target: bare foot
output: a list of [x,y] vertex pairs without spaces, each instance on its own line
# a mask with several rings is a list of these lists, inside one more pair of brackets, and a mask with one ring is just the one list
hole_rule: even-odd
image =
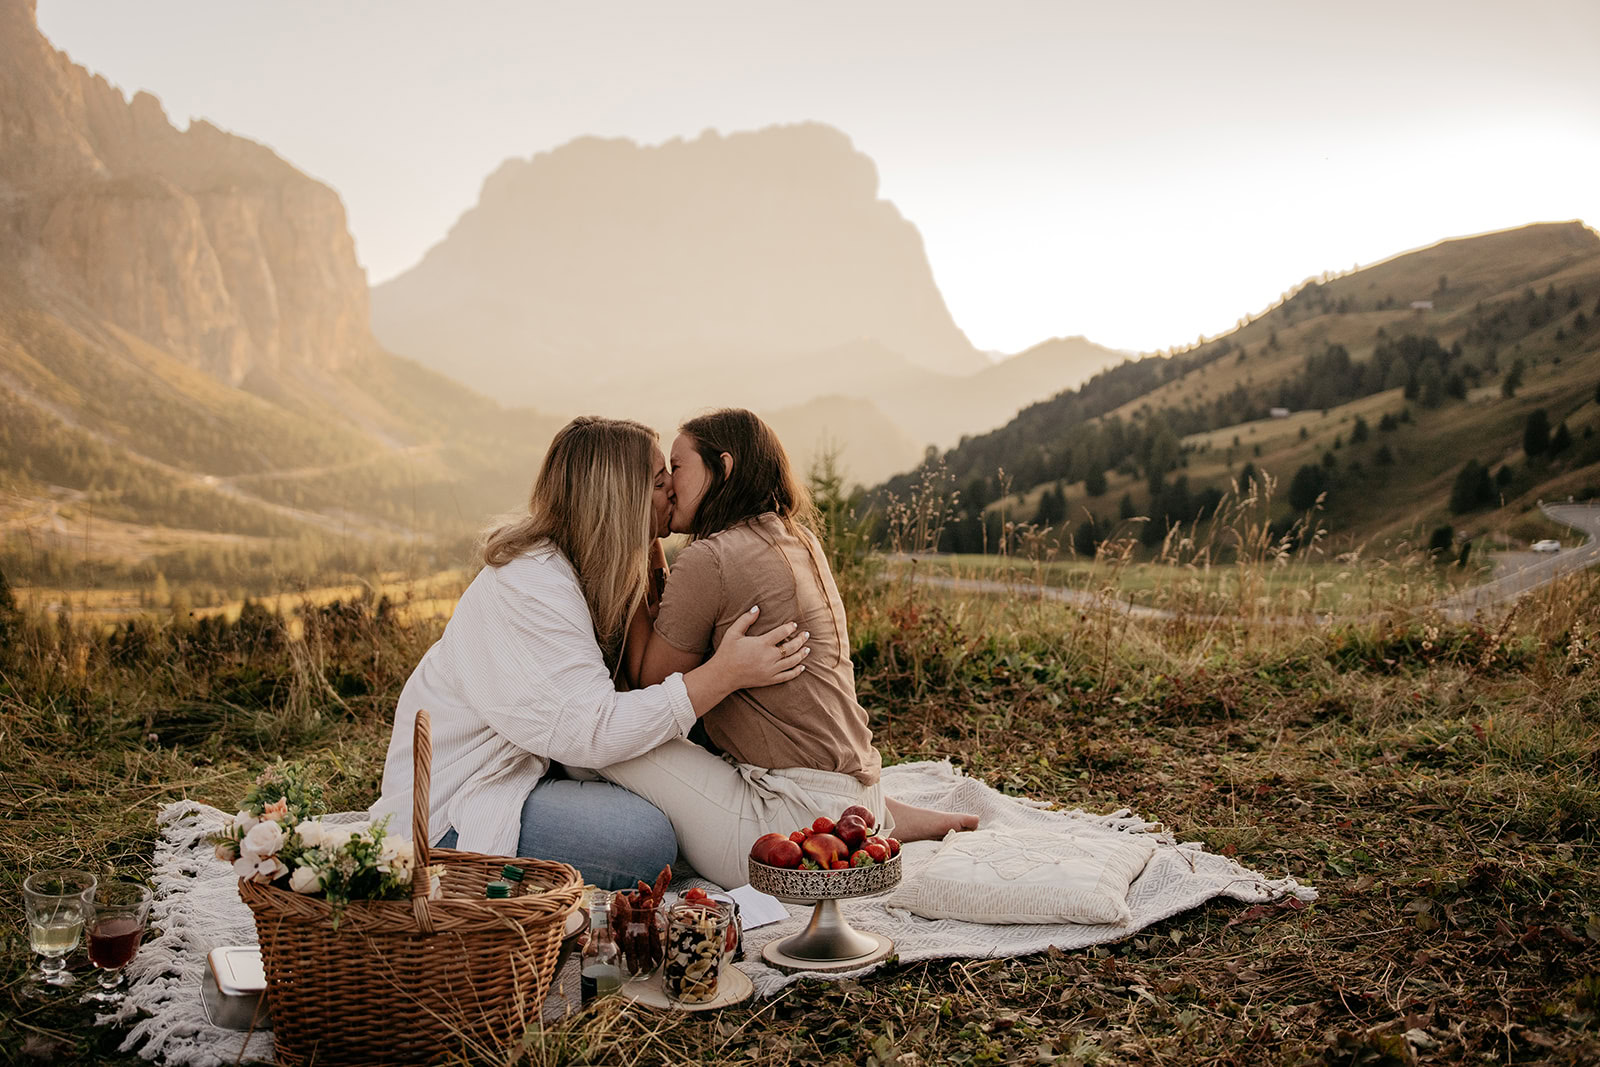
[[894,824],[894,836],[902,842],[941,839],[951,830],[969,831],[977,829],[979,822],[978,816],[962,813],[946,812],[909,805],[886,797],[886,806]]

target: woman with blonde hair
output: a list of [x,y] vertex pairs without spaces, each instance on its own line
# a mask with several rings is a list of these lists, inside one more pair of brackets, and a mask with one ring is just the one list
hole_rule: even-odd
[[632,421],[584,417],[573,420],[553,439],[532,489],[527,514],[488,532],[483,545],[484,566],[462,596],[444,633],[416,666],[399,699],[374,819],[388,814],[396,832],[410,830],[414,717],[424,707],[431,716],[433,752],[429,837],[436,845],[489,854],[530,856],[572,863],[595,885],[616,889],[653,876],[677,853],[671,827],[660,811],[618,785],[562,775],[561,767],[592,768],[627,760],[687,734],[698,718],[740,688],[778,685],[801,675],[806,651],[791,622],[758,637],[745,636],[759,609],[751,604],[713,657],[692,669],[670,673],[648,687],[619,693],[615,685],[629,621],[645,597],[650,545],[667,531],[669,478],[654,432]]

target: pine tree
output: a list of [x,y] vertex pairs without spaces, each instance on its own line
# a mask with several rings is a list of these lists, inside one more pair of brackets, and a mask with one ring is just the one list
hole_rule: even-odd
[[1523,449],[1525,454],[1531,458],[1545,454],[1550,444],[1550,427],[1547,412],[1540,407],[1529,413],[1524,428]]
[[1038,527],[1052,527],[1067,517],[1067,506],[1064,492],[1059,488],[1046,487],[1041,494],[1034,521]]
[[1289,504],[1296,511],[1307,511],[1316,505],[1319,498],[1326,492],[1328,487],[1327,478],[1321,467],[1307,464],[1300,467],[1291,481],[1289,489]]
[[1454,529],[1448,525],[1440,525],[1432,531],[1429,543],[1429,555],[1436,560],[1443,560],[1450,551],[1454,538]]
[[1103,535],[1092,515],[1079,524],[1073,536],[1073,546],[1076,553],[1080,556],[1093,559],[1099,546],[1103,540]]
[[1511,398],[1515,396],[1516,392],[1522,385],[1525,372],[1525,363],[1523,359],[1518,358],[1507,373],[1501,384],[1502,397]]
[[1495,498],[1493,485],[1488,470],[1475,459],[1469,459],[1458,474],[1453,484],[1450,499],[1450,506],[1453,513],[1462,514],[1492,503]]

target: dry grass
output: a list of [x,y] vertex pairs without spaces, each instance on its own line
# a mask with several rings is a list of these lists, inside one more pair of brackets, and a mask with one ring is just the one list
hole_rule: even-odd
[[[893,964],[860,983],[802,983],[776,998],[705,1017],[662,1016],[609,1003],[495,1054],[461,1052],[461,1061],[517,1063],[1219,1063],[1594,1062],[1600,1053],[1600,579],[1587,574],[1491,625],[1450,625],[1402,611],[1338,628],[1276,627],[1249,621],[1145,621],[1034,600],[963,599],[902,582],[861,583],[850,603],[859,685],[888,760],[949,756],[1002,789],[1098,810],[1127,805],[1268,874],[1292,873],[1323,893],[1310,908],[1206,906],[1098,950],[1003,960]],[[306,758],[328,778],[331,805],[364,806],[376,789],[394,696],[439,625],[369,601],[318,607],[296,641],[269,614],[203,630],[148,626],[115,638],[57,623],[26,622],[0,668],[0,894],[6,940],[0,944],[0,1059],[135,1063],[75,1008],[18,1000],[25,953],[17,886],[28,869],[63,862],[134,876],[148,869],[156,807],[179,796],[224,805],[272,753]]]

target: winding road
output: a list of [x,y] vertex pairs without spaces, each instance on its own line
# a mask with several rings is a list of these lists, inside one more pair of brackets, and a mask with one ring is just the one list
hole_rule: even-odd
[[[310,477],[340,470],[352,469],[393,458],[420,456],[436,450],[440,446],[428,445],[405,447],[348,462],[297,469],[230,476],[211,475],[177,467],[141,453],[126,442],[103,431],[83,424],[73,412],[49,401],[12,376],[0,372],[0,387],[68,426],[122,453],[129,462],[144,465],[169,477],[182,486],[208,491],[302,524],[368,542],[384,538],[415,539],[415,532],[378,518],[353,512],[330,513],[291,506],[258,495],[236,484],[241,481],[265,481]],[[55,506],[46,504],[52,525],[60,522]],[[13,519],[7,525],[19,525]]]
[[[1448,619],[1459,621],[1471,618],[1477,613],[1512,601],[1567,575],[1600,563],[1600,504],[1542,504],[1541,511],[1553,521],[1581,531],[1588,537],[1583,545],[1550,554],[1481,585],[1474,586],[1436,602],[1435,607]],[[1021,595],[1070,604],[1087,609],[1113,611],[1134,618],[1165,620],[1180,618],[1179,612],[1128,603],[1105,595],[1056,587],[1029,585],[1025,583],[924,574],[914,576],[913,580],[926,586],[959,592]],[[1266,621],[1285,624],[1328,623],[1334,617],[1320,614],[1312,616],[1273,618]],[[1233,616],[1200,616],[1184,613],[1181,617],[1201,621],[1226,621]]]
[[1582,546],[1565,549],[1528,563],[1486,583],[1468,588],[1439,602],[1437,606],[1446,617],[1456,620],[1470,618],[1478,611],[1509,602],[1550,583],[1561,577],[1600,563],[1600,504],[1541,504],[1541,510],[1548,519],[1583,532],[1588,538]]

